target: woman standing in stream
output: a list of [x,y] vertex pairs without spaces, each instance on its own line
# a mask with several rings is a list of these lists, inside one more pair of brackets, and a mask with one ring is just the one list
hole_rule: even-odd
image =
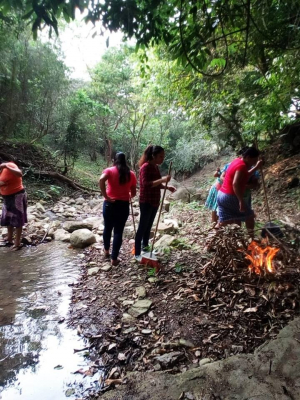
[[[99,182],[100,189],[105,200],[103,206],[104,228],[103,236],[104,246],[104,253],[106,257],[111,256],[111,265],[115,266],[119,264],[118,256],[122,242],[122,237],[125,225],[129,215],[129,200],[136,195],[136,177],[133,171],[130,170],[126,162],[125,153],[119,152],[115,155],[114,162],[114,166],[106,169],[102,172]],[[112,232],[114,230],[113,242],[111,255],[109,251]]]
[[[145,150],[139,162],[140,170],[140,219],[138,228],[135,239],[135,258],[140,261],[141,257],[141,249],[146,250],[149,244],[150,233],[160,202],[160,190],[166,187],[162,183],[168,184],[172,176],[168,175],[162,178],[158,166],[163,163],[165,156],[164,149],[160,146],[150,145]],[[173,193],[176,189],[172,186],[167,186],[167,189]]]
[[[23,186],[22,177],[22,172],[14,162],[0,163],[0,193],[3,198],[3,205],[1,219],[1,226],[7,227],[8,233],[7,238],[4,242],[0,242],[0,246],[13,246],[13,250],[18,250],[22,247],[21,238],[23,226],[27,223],[27,195]],[[15,238],[13,241],[14,228],[15,230]]]

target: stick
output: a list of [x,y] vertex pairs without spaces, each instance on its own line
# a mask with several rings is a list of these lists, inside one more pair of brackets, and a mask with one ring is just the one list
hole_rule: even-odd
[[[167,188],[167,184],[166,182],[164,190],[163,195],[162,201],[160,206],[158,218],[154,235],[151,248],[150,257],[151,259],[153,251],[154,247],[155,240],[158,228],[160,218],[164,201]],[[172,166],[172,162],[171,160],[169,167],[168,175],[170,175]]]
[[133,208],[132,199],[130,198],[131,211],[133,223],[134,231],[136,237],[136,229],[134,215]]
[[266,204],[268,217],[269,223],[271,223],[270,213],[268,200],[266,188],[265,183],[264,175],[262,167],[260,169],[262,181],[264,193],[265,201]]

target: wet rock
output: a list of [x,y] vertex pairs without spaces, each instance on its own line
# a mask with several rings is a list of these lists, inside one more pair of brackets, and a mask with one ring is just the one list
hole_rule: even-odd
[[144,314],[148,311],[152,304],[152,301],[148,299],[143,299],[145,300],[140,300],[136,301],[133,305],[128,311],[128,313],[132,316],[136,318]]
[[70,233],[69,233],[63,229],[57,229],[53,234],[54,239],[58,241],[65,242],[70,242]]
[[155,358],[157,362],[158,361],[162,368],[165,369],[169,368],[176,364],[183,356],[183,353],[174,351],[174,352],[167,353],[160,356],[156,356]]
[[136,294],[137,294],[139,298],[145,298],[146,296],[146,291],[145,287],[141,286],[140,286],[136,288]]
[[164,235],[156,242],[154,247],[156,248],[163,249],[168,247],[176,240],[173,236],[169,235]]
[[93,268],[89,268],[87,274],[89,275],[87,276],[92,276],[97,274],[99,272],[100,268],[98,267],[91,267]]
[[87,229],[78,229],[71,233],[70,240],[71,245],[76,248],[83,248],[88,246],[96,242],[96,238],[94,234],[91,231]]

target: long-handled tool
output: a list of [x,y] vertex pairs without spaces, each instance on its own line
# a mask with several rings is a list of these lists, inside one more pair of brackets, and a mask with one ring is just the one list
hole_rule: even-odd
[[268,222],[266,223],[262,229],[261,234],[262,237],[267,237],[269,231],[273,236],[277,237],[281,237],[283,236],[283,232],[281,231],[280,227],[271,221],[270,211],[265,182],[264,175],[262,167],[260,169],[262,182],[263,186],[264,195],[268,218]]
[[[159,262],[157,258],[153,253],[154,246],[157,232],[159,224],[161,214],[165,197],[167,188],[167,184],[166,182],[165,186],[161,203],[160,205],[158,217],[156,226],[152,243],[151,250],[150,252],[146,253],[142,256],[141,264],[146,265],[153,267],[157,272],[159,269]],[[168,174],[169,175],[171,174],[172,162],[170,162]]]
[[[133,222],[134,232],[135,235],[134,235],[136,238],[136,229],[134,216],[133,205],[132,200],[130,197],[131,213]],[[132,255],[136,254],[135,253],[135,246],[134,246],[131,252]]]

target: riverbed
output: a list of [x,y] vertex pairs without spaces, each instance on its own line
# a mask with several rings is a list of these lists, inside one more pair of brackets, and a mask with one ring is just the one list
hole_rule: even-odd
[[74,352],[74,349],[81,350],[87,345],[74,329],[68,328],[66,321],[70,301],[72,286],[79,274],[80,262],[80,255],[77,251],[67,248],[66,244],[54,242],[36,247],[28,247],[15,252],[7,248],[0,248],[0,400],[54,400],[83,397],[98,379],[97,375],[84,377],[79,373],[73,373],[79,370],[83,371],[89,369],[89,362],[84,351]]

